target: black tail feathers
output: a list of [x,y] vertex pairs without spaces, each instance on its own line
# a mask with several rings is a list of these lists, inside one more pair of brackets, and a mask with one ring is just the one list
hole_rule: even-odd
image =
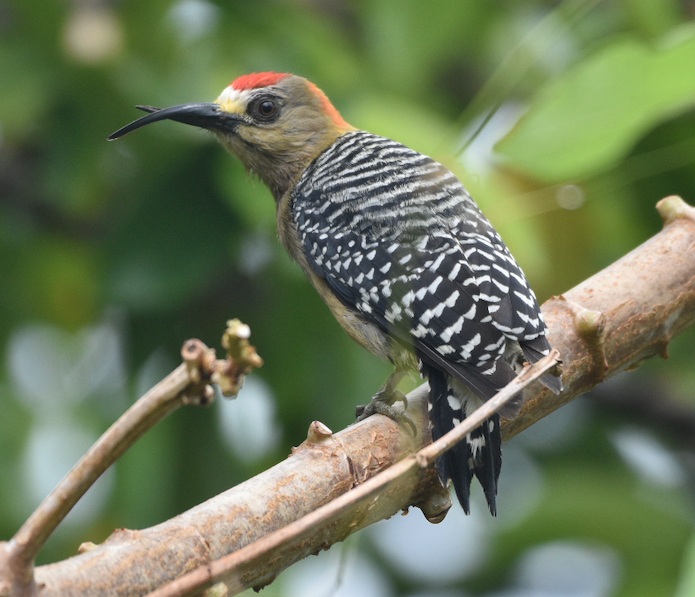
[[[531,341],[526,341],[520,344],[525,358],[531,363],[535,363],[550,352],[550,346],[545,336],[541,336]],[[562,377],[553,373],[544,374],[539,380],[554,393],[558,394],[563,391]]]
[[[498,415],[494,415],[482,425],[469,434],[465,439],[438,459],[436,466],[440,479],[445,486],[451,479],[459,502],[466,514],[470,514],[470,487],[473,476],[477,477],[482,486],[492,515],[496,515],[496,503],[497,487],[501,464],[501,446],[500,419]],[[450,383],[446,374],[435,368],[426,366],[423,372],[428,376],[430,387],[430,419],[432,426],[433,440],[437,440],[466,418],[467,411],[472,412],[480,401],[468,391],[462,392],[462,387],[454,388]]]

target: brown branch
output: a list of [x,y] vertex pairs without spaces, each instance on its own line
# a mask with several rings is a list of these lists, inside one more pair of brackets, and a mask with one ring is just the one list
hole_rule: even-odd
[[[308,441],[297,449],[290,458],[258,476],[169,521],[142,531],[116,531],[104,544],[75,558],[35,569],[44,596],[105,595],[127,588],[130,595],[142,595],[200,566],[212,566],[215,561],[283,527],[335,498],[421,447],[425,433],[414,438],[391,421],[377,415],[332,437],[316,424]],[[643,359],[657,355],[665,356],[669,340],[694,322],[695,312],[695,211],[673,196],[658,203],[665,225],[660,233],[611,266],[564,295],[548,301],[544,307],[553,343],[563,356],[565,391],[558,398],[536,384],[526,391],[527,402],[519,418],[504,424],[505,437],[510,437],[620,370],[637,367]],[[265,585],[293,561],[327,547],[363,527],[413,504],[421,506],[429,518],[439,519],[445,509],[437,480],[429,473],[410,476],[406,483],[396,482],[367,508],[337,519],[327,528],[312,529],[300,547],[272,558],[262,558],[263,566],[245,570],[239,578],[243,586]],[[426,391],[421,387],[409,396],[409,414],[423,429]]]
[[[417,450],[426,441],[420,435],[416,437],[386,417],[374,416],[335,435],[318,421],[311,424],[307,441],[293,451],[291,456],[270,469],[166,522],[142,531],[118,530],[101,545],[74,558],[37,568],[36,580],[45,586],[41,596],[59,596],[110,595],[115,587],[129,587],[129,595],[144,595],[186,572],[208,564],[285,526],[362,484],[381,470]],[[311,537],[295,550],[294,557],[299,558],[327,547],[358,529],[389,516],[413,503],[420,505],[432,519],[441,519],[451,503],[432,471],[428,470],[389,486],[382,497],[346,520],[341,520]],[[426,388],[420,387],[409,395],[409,412],[419,429],[425,429]],[[246,578],[253,584],[267,584],[292,561],[279,558],[275,561],[280,567],[263,568]]]
[[543,313],[551,332],[551,343],[559,350],[565,364],[563,379],[565,390],[559,397],[546,390],[527,392],[527,402],[519,417],[503,425],[503,436],[508,439],[607,378],[622,371],[636,368],[645,359],[656,356],[667,357],[669,341],[695,322],[695,209],[678,197],[668,197],[656,204],[665,226],[662,231],[608,267],[559,297],[554,297],[543,304]]
[[[440,456],[463,439],[527,386],[558,364],[558,354],[554,352],[523,372],[458,426],[434,442],[407,456],[355,488],[282,528],[241,549],[207,565],[202,566],[178,579],[150,593],[147,597],[186,597],[222,581],[228,588],[228,595],[236,594],[264,580],[259,574],[268,560],[286,562],[283,568],[297,561],[303,551],[303,557],[315,551],[315,537],[331,531],[331,527],[337,523],[346,528],[350,534],[362,520],[364,515],[388,489],[392,491],[394,486],[412,482]],[[438,502],[446,509],[437,513],[437,521],[441,520],[451,505],[445,494]],[[438,489],[435,495],[441,495]]]

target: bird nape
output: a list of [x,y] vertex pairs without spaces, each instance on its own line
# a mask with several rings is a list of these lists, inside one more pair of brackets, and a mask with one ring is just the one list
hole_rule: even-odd
[[[149,114],[110,135],[113,140],[154,121],[169,119],[213,131],[222,144],[269,187],[276,201],[279,238],[292,258],[298,263],[349,336],[368,350],[395,365],[395,374],[375,397],[365,413],[381,412],[393,416],[397,382],[405,370],[417,368],[430,384],[429,408],[433,439],[439,439],[511,380],[525,361],[535,362],[550,351],[548,332],[536,298],[521,269],[498,234],[454,174],[435,161],[395,141],[359,130],[347,123],[319,88],[300,76],[268,72],[238,77],[214,102],[185,104],[164,109],[138,106]],[[492,515],[496,514],[496,496],[501,463],[500,417],[495,415],[437,461],[437,471],[443,484],[452,483],[461,506],[468,514],[472,477],[480,481]],[[548,373],[540,380],[556,393],[563,389],[560,377]],[[502,417],[515,417],[521,405],[521,398],[501,411]]]

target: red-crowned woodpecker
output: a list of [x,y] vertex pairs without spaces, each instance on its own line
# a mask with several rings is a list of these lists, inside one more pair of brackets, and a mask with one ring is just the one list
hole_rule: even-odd
[[[510,381],[523,361],[534,362],[550,351],[546,328],[535,296],[522,271],[500,237],[457,178],[441,164],[396,142],[349,126],[321,90],[300,76],[270,72],[241,76],[225,89],[215,102],[185,104],[164,109],[138,106],[149,113],[110,136],[112,140],[152,122],[169,119],[213,131],[222,144],[267,185],[276,200],[279,237],[291,257],[298,263],[349,336],[376,355],[393,363],[396,370],[365,412],[395,412],[389,406],[399,394],[394,390],[404,371],[417,367],[430,383],[430,418],[434,440],[442,436]],[[496,514],[497,483],[501,464],[500,418],[495,415],[437,461],[437,470],[443,484],[452,481],[462,508],[469,513],[470,482],[475,475],[482,485],[491,513]],[[561,378],[548,373],[541,381],[556,393],[562,390]],[[520,401],[503,409],[502,416],[513,417],[520,407]]]

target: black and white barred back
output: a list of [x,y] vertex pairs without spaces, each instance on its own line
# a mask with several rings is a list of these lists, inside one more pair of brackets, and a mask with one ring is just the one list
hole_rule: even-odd
[[[418,356],[421,372],[430,382],[430,416],[435,440],[445,433],[515,377],[514,364],[522,354],[533,363],[551,350],[538,302],[524,275],[500,237],[456,177],[441,164],[394,141],[361,131],[344,134],[303,173],[292,194],[292,212],[309,266],[347,306]],[[479,477],[493,515],[501,457],[499,419],[496,415],[438,461],[438,472],[444,483],[451,479],[464,510],[469,511],[469,489],[472,475]],[[543,381],[556,392],[562,388],[559,378],[547,375]],[[513,417],[519,405],[501,414]]]

